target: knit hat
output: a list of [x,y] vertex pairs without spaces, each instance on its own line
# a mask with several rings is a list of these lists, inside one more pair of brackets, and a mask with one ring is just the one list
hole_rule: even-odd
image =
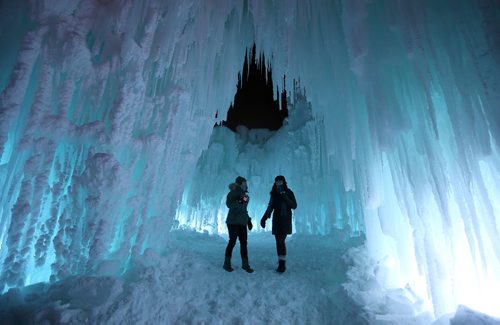
[[276,176],[275,181],[281,181],[286,182],[285,177],[281,175],[277,175],[279,176]]
[[235,181],[236,184],[241,185],[242,183],[247,181],[246,179],[240,176],[238,176]]

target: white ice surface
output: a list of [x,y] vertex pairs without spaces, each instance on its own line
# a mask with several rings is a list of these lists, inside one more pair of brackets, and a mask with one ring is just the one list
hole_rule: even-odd
[[[163,248],[179,201],[203,151],[208,143],[217,109],[220,113],[231,102],[244,48],[254,42],[267,53],[273,53],[273,74],[301,78],[315,114],[322,114],[325,124],[325,174],[339,179],[342,189],[324,186],[330,200],[345,201],[355,193],[354,200],[362,203],[369,255],[379,267],[376,278],[384,293],[409,287],[437,318],[454,312],[460,304],[499,317],[498,296],[500,289],[500,124],[500,50],[498,36],[499,1],[367,1],[363,0],[217,1],[176,0],[162,1],[105,0],[22,0],[0,2],[0,185],[0,290],[85,274],[120,274],[147,249]],[[367,294],[361,297],[369,309],[383,311],[369,282],[360,277],[352,285]],[[397,306],[409,296],[394,294],[390,306]],[[312,217],[310,229],[328,230]],[[311,193],[318,189],[313,184],[300,190]],[[355,274],[365,274],[362,262]]]
[[450,325],[460,325],[477,324],[492,325],[496,325],[500,324],[500,318],[491,317],[482,313],[477,312],[466,307],[461,305],[458,309],[454,317],[450,319]]
[[179,231],[172,233],[164,256],[149,251],[122,277],[106,277],[76,276],[51,285],[39,284],[21,289],[13,289],[0,297],[0,318],[8,323],[16,321],[42,323],[47,320],[51,323],[90,324],[310,324],[362,324],[366,322],[359,307],[347,296],[342,286],[346,279],[346,266],[341,257],[351,244],[342,244],[332,237],[295,236],[287,240],[288,255],[287,270],[284,274],[276,273],[277,260],[273,235],[267,234],[249,234],[249,257],[251,266],[256,270],[252,275],[242,270],[238,243],[233,253],[234,272],[228,273],[222,269],[224,251],[227,240],[221,237]]
[[[287,240],[287,270],[283,275],[275,272],[277,261],[273,236],[267,233],[249,233],[249,262],[256,271],[250,275],[240,268],[239,245],[235,247],[232,263],[235,271],[230,274],[222,269],[224,250],[227,240],[222,237],[185,231],[174,231],[169,238],[165,253],[160,255],[148,250],[124,276],[76,276],[51,284],[41,283],[22,288],[12,289],[0,297],[0,324],[158,324],[386,324],[432,324],[432,317],[429,313],[416,314],[415,302],[410,301],[408,293],[401,290],[385,292],[376,280],[377,268],[363,252],[362,240],[344,237],[339,233],[329,236],[293,236]],[[500,320],[473,311],[462,305],[455,315],[442,316],[433,325],[454,324],[494,325],[500,324]],[[367,283],[355,279],[360,288],[354,288],[345,281],[361,275]],[[371,298],[378,296],[377,306],[367,304],[362,295]],[[367,273],[363,274],[351,274],[359,270],[362,262]]]

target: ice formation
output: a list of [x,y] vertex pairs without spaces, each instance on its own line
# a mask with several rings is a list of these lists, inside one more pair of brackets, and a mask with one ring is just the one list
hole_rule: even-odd
[[288,100],[289,117],[285,121],[283,127],[276,131],[270,131],[266,129],[249,129],[239,125],[237,134],[224,127],[215,127],[207,148],[202,153],[192,177],[188,180],[176,214],[176,228],[187,228],[210,233],[228,233],[224,222],[228,211],[223,193],[227,192],[229,182],[233,182],[237,175],[247,175],[251,202],[249,206],[249,214],[257,223],[267,208],[270,191],[276,175],[286,175],[288,184],[300,199],[300,212],[294,223],[295,232],[306,234],[329,234],[336,231],[346,232],[359,235],[364,230],[362,206],[359,199],[351,190],[340,197],[333,194],[340,191],[344,192],[344,186],[336,173],[328,175],[323,173],[327,164],[325,152],[325,128],[322,117],[314,117],[304,89],[298,83],[294,83],[294,88]]
[[[289,177],[300,202],[308,202],[296,214],[296,232],[325,234],[340,227],[364,227],[367,256],[377,263],[374,275],[380,285],[388,290],[404,288],[422,300],[421,310],[431,312],[436,318],[454,311],[461,304],[497,317],[500,286],[500,164],[500,61],[499,2],[494,0],[470,1],[374,1],[363,0],[315,1],[186,1],[28,0],[0,2],[0,178],[2,186],[0,228],[0,290],[81,274],[121,274],[146,248],[161,250],[177,214],[199,230],[209,225],[212,232],[220,232],[221,217],[220,200],[225,192],[202,199],[198,208],[185,206],[192,174],[211,170],[213,178],[202,183],[220,190],[238,173],[247,174],[257,192],[252,196],[257,217],[272,178],[278,171]],[[276,170],[266,169],[273,157],[232,135],[221,130],[212,133],[215,113],[230,104],[245,47],[254,42],[267,53],[273,53],[273,71],[302,80],[314,118],[295,130],[280,129],[266,143],[282,137],[290,141],[288,152],[304,164],[309,153],[316,157],[307,165],[276,166]],[[377,299],[362,282],[361,264],[350,280],[366,306]],[[239,159],[254,158],[253,165],[217,165],[217,149],[229,155],[242,149]],[[300,179],[298,166],[310,166],[308,178]],[[257,131],[246,135],[264,143]],[[317,179],[334,179],[317,186]],[[324,198],[311,195],[319,191]]]

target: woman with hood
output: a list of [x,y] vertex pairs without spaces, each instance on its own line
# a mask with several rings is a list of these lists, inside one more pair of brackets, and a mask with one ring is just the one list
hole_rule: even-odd
[[239,239],[240,245],[240,252],[242,260],[242,268],[249,273],[255,272],[250,266],[248,261],[247,240],[247,226],[250,231],[253,227],[251,220],[248,214],[247,208],[249,201],[247,182],[245,178],[238,176],[235,181],[236,182],[229,185],[230,192],[227,195],[226,204],[229,209],[228,215],[226,220],[229,236],[229,241],[225,251],[225,259],[223,267],[227,272],[232,272],[231,259],[233,248],[235,247],[237,239]]
[[279,263],[278,267],[276,271],[282,274],[286,269],[286,246],[285,242],[287,235],[292,233],[292,210],[297,208],[296,200],[293,192],[288,188],[286,180],[284,176],[280,175],[276,177],[270,193],[270,200],[266,211],[260,222],[262,228],[265,228],[267,219],[271,218],[271,213],[273,213],[272,228],[272,233],[275,237],[276,241],[276,245]]

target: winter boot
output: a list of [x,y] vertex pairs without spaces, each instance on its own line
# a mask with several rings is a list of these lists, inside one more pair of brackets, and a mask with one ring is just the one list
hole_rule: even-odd
[[280,257],[279,262],[278,268],[275,270],[280,273],[281,273],[285,272],[286,268],[286,262],[284,258]]
[[233,270],[233,268],[231,266],[231,257],[225,257],[225,260],[223,266],[224,270],[226,270],[228,272],[232,272]]
[[250,266],[248,260],[249,259],[243,259],[242,262],[242,269],[243,269],[247,272],[249,273],[253,273],[254,271]]

